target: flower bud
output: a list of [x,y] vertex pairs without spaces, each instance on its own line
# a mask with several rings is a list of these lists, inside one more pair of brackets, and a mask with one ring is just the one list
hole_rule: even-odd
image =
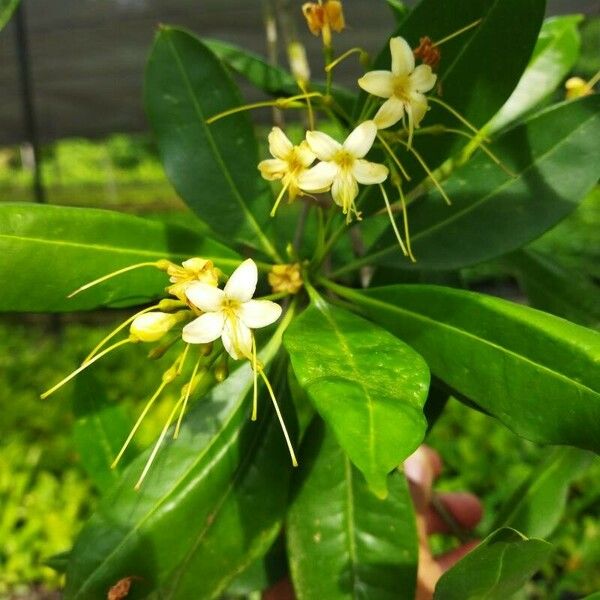
[[591,95],[593,90],[592,89],[588,82],[579,77],[570,77],[565,83],[566,94],[566,98],[570,100],[584,96]]
[[305,48],[301,43],[295,41],[288,44],[288,60],[290,65],[290,69],[295,79],[302,84],[305,84],[310,81],[310,70]]
[[132,323],[130,327],[130,334],[136,339],[143,342],[154,342],[160,340],[173,326],[177,324],[180,319],[176,315],[159,312],[148,312],[137,317]]

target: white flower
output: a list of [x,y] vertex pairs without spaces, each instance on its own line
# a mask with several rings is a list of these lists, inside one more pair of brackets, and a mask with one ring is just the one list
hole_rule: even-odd
[[365,121],[353,130],[342,145],[324,133],[317,131],[309,131],[306,135],[306,139],[311,149],[322,162],[318,164],[300,176],[299,183],[301,189],[308,192],[318,192],[325,191],[331,188],[332,197],[335,203],[342,207],[343,213],[347,215],[347,222],[351,221],[354,214],[359,220],[360,216],[353,201],[358,194],[358,183],[367,185],[381,183],[387,178],[388,170],[384,165],[370,162],[363,158],[371,148],[377,133],[377,127],[373,121]]
[[258,166],[263,178],[271,181],[276,180],[282,180],[283,187],[282,192],[275,205],[273,211],[274,212],[286,189],[291,202],[301,192],[298,183],[298,179],[317,158],[305,141],[295,147],[279,127],[273,127],[268,137],[269,143],[269,151],[274,158],[261,161]]
[[201,344],[212,342],[220,337],[227,352],[235,359],[246,358],[253,361],[253,342],[252,329],[268,326],[278,319],[282,310],[278,304],[264,300],[251,300],[256,288],[258,275],[256,265],[252,259],[247,259],[232,274],[223,290],[201,282],[192,283],[186,290],[187,299],[204,313],[183,328],[182,337],[186,343]]
[[435,85],[437,77],[432,71],[429,65],[422,64],[415,68],[415,59],[412,50],[407,42],[401,37],[395,37],[390,40],[391,62],[391,71],[380,70],[368,72],[358,80],[359,87],[371,94],[387,99],[376,114],[374,120],[379,129],[387,128],[397,123],[406,114],[408,118],[410,136],[414,128],[418,127],[428,109],[427,99],[424,94],[432,89]]

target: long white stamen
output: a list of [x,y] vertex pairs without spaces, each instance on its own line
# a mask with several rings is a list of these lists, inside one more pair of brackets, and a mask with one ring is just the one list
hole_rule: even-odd
[[252,421],[256,421],[257,417],[258,393],[258,388],[257,359],[256,344],[255,339],[253,334],[252,339],[252,358],[253,380],[253,401],[251,419]]
[[46,398],[72,379],[89,366],[110,352],[125,344],[133,342],[128,337],[127,339],[121,340],[110,346],[102,352],[97,355],[88,362],[85,363],[75,370],[54,386],[42,394],[41,395],[41,400]]

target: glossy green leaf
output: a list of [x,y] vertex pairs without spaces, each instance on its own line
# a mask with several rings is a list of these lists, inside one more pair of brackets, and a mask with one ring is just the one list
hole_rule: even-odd
[[495,528],[502,526],[511,527],[530,537],[548,537],[559,524],[564,511],[571,482],[581,475],[591,462],[593,455],[587,452],[573,448],[555,448],[548,453],[538,466],[533,468],[530,475],[509,499],[495,521]]
[[485,128],[488,133],[495,132],[521,117],[536,106],[556,90],[575,65],[579,56],[581,41],[578,26],[583,19],[583,15],[565,15],[547,19],[543,24],[532,58],[516,88],[506,103]]
[[[238,46],[218,40],[208,39],[202,39],[203,43],[220,59],[238,75],[243,77],[257,88],[271,95],[284,97],[301,93],[297,83],[292,74],[282,67],[268,63],[263,57]],[[332,88],[332,96],[349,112],[356,97],[348,90],[334,84]],[[311,82],[311,88],[320,92],[325,92],[325,85],[318,82]]]
[[323,419],[332,429],[342,447],[364,475],[372,490],[380,496],[385,496],[387,475],[415,450],[424,437],[426,425],[422,410],[427,395],[429,372],[423,359],[409,347],[392,335],[359,317],[318,299],[294,321],[285,335],[284,344],[289,353],[295,374]]
[[73,396],[73,409],[76,419],[73,428],[73,437],[80,460],[97,489],[103,494],[119,480],[123,465],[127,463],[128,457],[121,463],[120,468],[111,469],[110,466],[133,425],[129,420],[121,405],[108,402],[103,385],[85,370],[77,379]]
[[527,538],[514,529],[504,528],[491,533],[483,542],[443,575],[436,586],[434,600],[506,600],[523,586],[547,561],[552,551],[552,546],[543,540]]
[[289,560],[295,592],[299,600],[311,600],[315,599],[340,600],[363,598],[371,600],[392,600],[414,597],[418,559],[418,543],[413,508],[405,478],[398,471],[389,479],[389,496],[382,500],[373,495],[368,488],[365,481],[336,441],[335,437],[319,418],[310,427],[302,447],[304,462],[298,474],[298,490],[289,512],[286,528]]
[[[441,48],[442,55],[438,70],[438,82],[441,86],[441,98],[477,126],[483,126],[502,106],[514,90],[532,54],[544,16],[545,0],[538,0],[422,0],[402,23],[396,34],[404,37],[414,49],[422,36],[428,36],[433,41],[438,41],[481,19],[480,24],[443,44]],[[456,144],[464,145],[465,140],[454,135],[421,137],[414,145],[433,168],[445,160]],[[422,123],[422,127],[438,124],[454,127],[461,127],[457,119],[437,105],[433,105]],[[389,68],[390,62],[389,48],[386,44],[374,65],[375,69]],[[420,168],[411,171],[417,182],[423,174]],[[409,157],[402,151],[401,160]]]
[[19,4],[20,0],[0,0],[0,32],[8,22]]
[[600,592],[597,592],[587,596],[582,600],[600,600]]
[[510,268],[515,270],[522,286],[532,306],[588,327],[600,328],[600,288],[588,278],[553,261],[551,257],[533,250],[524,250],[506,257],[506,262]]
[[333,286],[337,293],[356,304],[364,315],[393,333],[417,350],[426,360],[433,374],[525,438],[541,443],[569,445],[600,452],[600,372],[597,367],[600,360],[600,333],[596,332],[534,309],[493,297],[466,291],[427,285],[401,285],[362,291]]
[[271,195],[267,183],[260,177],[257,167],[259,161],[257,145],[249,117],[246,113],[238,113],[208,125],[205,120],[226,110],[243,104],[239,92],[221,62],[199,39],[187,32],[169,27],[162,27],[157,35],[148,63],[145,82],[145,106],[150,123],[157,138],[160,154],[168,177],[183,200],[217,233],[227,239],[237,240],[263,250],[273,258],[275,251],[264,230],[269,221]]
[[[159,454],[140,491],[134,491],[134,485],[148,456],[146,452],[128,466],[120,484],[108,493],[76,542],[67,574],[66,599],[105,600],[107,588],[123,577],[137,575],[136,597],[146,597],[151,593],[163,599],[200,600],[217,598],[234,578],[269,548],[278,532],[287,501],[289,479],[293,469],[281,431],[266,394],[261,393],[259,419],[252,423],[249,418],[252,377],[250,367],[247,363],[238,369],[193,408],[187,416],[178,439],[168,441]],[[280,345],[280,336],[276,335],[261,354],[262,361],[268,365]],[[285,368],[272,381],[280,393]],[[279,397],[285,409],[285,395]]]
[[117,277],[68,299],[68,294],[84,284],[108,273],[133,264],[166,258],[179,262],[196,255],[212,260],[226,272],[231,272],[239,262],[238,255],[221,244],[200,235],[193,230],[110,211],[39,205],[30,203],[22,204],[1,203],[0,208],[0,255],[5,257],[0,263],[0,280],[5,282],[4,292],[0,298],[0,311],[29,311],[38,312],[87,310],[101,306],[129,306],[147,302],[163,294],[169,278],[154,268],[142,268]]
[[402,256],[392,232],[389,228],[365,258],[347,266],[339,271],[355,269],[359,265],[373,262],[393,265],[397,268],[423,270],[453,270],[488,260],[520,247],[540,236],[570,213],[594,186],[600,173],[597,162],[590,158],[600,152],[600,97],[594,96],[552,107],[503,135],[493,145],[494,152],[517,176],[511,177],[482,154],[474,157],[444,182],[444,187],[453,204],[448,207],[438,192],[430,192],[410,209],[411,242],[418,263],[412,264]]
[[410,12],[408,8],[405,3],[401,0],[386,0],[386,1],[392,12],[397,22],[399,26]]

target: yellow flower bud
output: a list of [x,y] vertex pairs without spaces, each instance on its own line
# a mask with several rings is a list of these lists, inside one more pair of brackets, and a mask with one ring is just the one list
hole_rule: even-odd
[[274,265],[268,275],[268,280],[274,293],[285,293],[294,294],[298,293],[303,286],[303,282],[299,263],[289,264]]
[[566,94],[566,98],[570,100],[584,96],[591,95],[593,90],[589,83],[579,77],[570,77],[565,83]]
[[310,70],[305,48],[301,43],[295,41],[288,44],[288,58],[291,71],[295,79],[301,83],[304,84],[310,81]]
[[174,326],[178,323],[180,319],[176,314],[172,314],[159,312],[148,312],[136,318],[132,323],[130,327],[130,333],[136,340],[144,342],[154,342],[159,340]]

